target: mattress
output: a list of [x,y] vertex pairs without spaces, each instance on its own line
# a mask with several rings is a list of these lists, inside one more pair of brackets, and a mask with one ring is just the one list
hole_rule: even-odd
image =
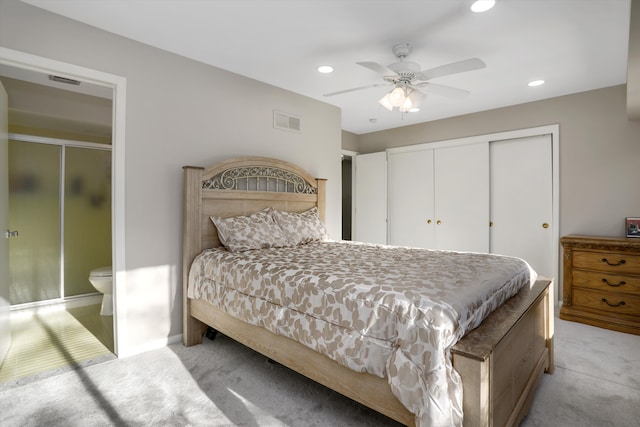
[[441,426],[462,425],[462,387],[460,377],[453,369],[450,348],[499,306],[525,286],[532,286],[537,276],[525,261],[517,258],[488,254],[441,251],[350,242],[328,242],[324,241],[289,247],[233,252],[220,248],[206,250],[196,257],[189,272],[188,297],[202,299],[241,320],[295,340],[353,370],[373,374],[387,379],[394,394],[409,411],[415,414],[417,426]]

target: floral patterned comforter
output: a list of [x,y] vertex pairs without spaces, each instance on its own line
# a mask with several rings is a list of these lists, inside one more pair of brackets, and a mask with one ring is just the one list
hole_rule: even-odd
[[316,242],[294,247],[267,249],[233,253],[221,248],[206,250],[195,259],[189,274],[188,297],[202,299],[242,320],[296,340],[351,369],[387,378],[394,395],[415,415],[417,426],[443,426],[462,425],[462,387],[460,378],[452,366],[450,348],[465,334],[480,324],[485,317],[525,286],[532,286],[537,276],[525,261],[515,258],[485,254],[452,252],[347,242]]

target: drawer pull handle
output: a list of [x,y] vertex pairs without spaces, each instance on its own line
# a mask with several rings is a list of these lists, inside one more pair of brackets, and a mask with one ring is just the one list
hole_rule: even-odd
[[601,301],[605,303],[611,307],[615,307],[624,306],[625,304],[624,300],[616,304],[612,304],[608,302],[606,298],[602,298],[602,300]]
[[625,281],[621,281],[618,283],[617,284],[611,283],[605,278],[604,279],[603,277],[602,282],[606,283],[609,286],[614,287],[618,287],[626,284],[626,282]]
[[601,261],[609,265],[610,266],[618,266],[626,263],[626,261],[624,259],[619,261],[618,263],[613,263],[609,262],[606,258],[602,258],[602,260]]

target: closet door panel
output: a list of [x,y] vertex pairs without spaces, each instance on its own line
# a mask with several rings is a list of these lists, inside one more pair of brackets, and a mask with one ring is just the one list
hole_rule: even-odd
[[433,247],[433,230],[434,216],[433,197],[434,193],[433,184],[433,150],[420,150],[422,151],[389,152],[388,157],[388,201],[389,223],[389,244],[396,245],[427,248]]
[[435,220],[436,248],[444,250],[483,252],[489,252],[489,143],[477,143],[468,145],[441,148],[436,150],[434,159],[435,171]]
[[387,238],[387,195],[386,152],[356,155],[353,159],[355,163],[355,193],[354,197],[355,207],[355,213],[353,227],[353,239],[362,242],[386,244]]
[[541,275],[553,278],[553,228],[552,219],[553,211],[552,160],[552,139],[550,134],[493,142],[490,149],[491,163],[491,220],[494,224],[491,228],[491,252],[524,258]]

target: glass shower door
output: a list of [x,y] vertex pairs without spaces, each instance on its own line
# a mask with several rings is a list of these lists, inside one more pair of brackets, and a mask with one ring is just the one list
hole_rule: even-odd
[[10,229],[19,231],[18,237],[12,239],[9,246],[10,296],[12,305],[61,298],[61,271],[60,192],[61,146],[9,140],[9,219]]
[[65,147],[64,231],[64,296],[73,296],[96,292],[88,279],[91,270],[111,265],[111,151],[76,147]]

